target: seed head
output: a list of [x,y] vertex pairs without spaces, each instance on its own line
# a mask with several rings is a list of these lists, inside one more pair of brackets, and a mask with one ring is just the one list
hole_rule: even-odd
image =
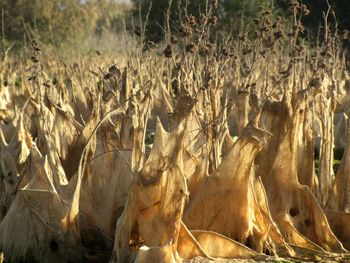
[[300,21],[298,24],[298,29],[300,32],[304,32],[305,30],[305,29],[302,23]]
[[32,45],[32,49],[33,47],[34,51],[39,52],[40,50],[38,42],[35,40],[34,39],[31,43]]
[[269,32],[270,29],[266,26],[263,26],[261,29],[262,32]]
[[184,37],[191,37],[192,35],[192,29],[189,27],[185,25],[182,25],[179,30],[180,34]]
[[193,53],[197,50],[197,45],[196,47],[195,43],[191,42],[186,46],[186,52]]
[[166,45],[168,46],[164,49],[163,53],[166,58],[171,58],[173,54],[171,45]]
[[243,34],[239,36],[239,40],[243,41],[241,42],[246,42],[247,40],[247,34]]
[[104,75],[104,79],[107,80],[111,79],[112,75],[113,74],[109,72]]
[[172,44],[177,44],[178,43],[178,39],[174,36],[173,37],[172,35],[170,40]]
[[209,56],[211,56],[214,52],[215,48],[215,44],[209,43],[208,43],[205,48],[205,54]]
[[276,31],[275,33],[274,31],[274,36],[275,40],[279,40],[280,39],[284,37],[282,36],[284,36],[282,31]]
[[221,53],[223,57],[228,57],[229,55],[229,51],[225,48],[224,48]]
[[39,61],[37,57],[38,56],[32,56],[31,59],[33,63],[38,63]]
[[269,16],[271,13],[271,11],[267,10],[266,9],[263,13],[264,16]]
[[258,18],[254,18],[253,21],[255,25],[259,25],[260,24],[260,20]]
[[217,16],[211,16],[209,19],[209,23],[213,25],[216,25],[217,21]]
[[242,53],[243,55],[247,55],[253,52],[253,49],[247,45],[243,48]]
[[218,0],[211,0],[212,7],[213,6],[216,10],[218,7]]
[[208,19],[206,15],[205,14],[201,14],[200,20],[199,21],[201,26],[203,26],[207,23]]
[[189,15],[191,16],[187,17],[187,22],[190,23],[188,24],[192,26],[196,25],[196,19],[193,15]]
[[290,5],[293,9],[294,7],[297,8],[299,7],[299,2],[296,0],[290,0]]
[[301,13],[305,16],[309,15],[310,13],[310,11],[305,4],[302,4],[301,7]]

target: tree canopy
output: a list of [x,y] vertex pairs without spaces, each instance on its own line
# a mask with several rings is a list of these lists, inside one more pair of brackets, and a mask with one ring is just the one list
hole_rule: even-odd
[[224,0],[220,1],[212,0],[193,0],[195,1],[177,0],[170,1],[166,0],[161,0],[156,2],[151,0],[132,0],[135,8],[134,11],[134,15],[137,19],[141,18],[143,22],[147,22],[146,32],[147,37],[154,41],[159,41],[165,38],[164,36],[167,12],[169,9],[170,13],[169,19],[170,25],[170,29],[175,32],[179,30],[179,25],[185,21],[185,15],[192,15],[195,17],[199,17],[203,14],[205,14],[212,3],[217,3],[218,8],[214,12],[218,19],[218,23],[216,27],[216,33],[220,33],[224,32],[226,34],[237,32],[242,25],[243,24],[248,22],[250,18],[255,17],[259,10],[259,7],[263,6],[266,7],[272,1],[268,0],[250,0],[246,1],[240,0]]
[[[170,27],[172,31],[177,31],[180,23],[184,18],[185,13],[198,17],[206,11],[207,3],[218,2],[218,8],[216,12],[218,19],[218,23],[216,29],[216,34],[224,33],[226,35],[238,32],[242,27],[246,27],[253,24],[253,20],[257,15],[261,7],[267,8],[276,15],[287,16],[290,0],[231,0],[196,0],[192,1],[180,0],[172,0],[170,7]],[[156,1],[148,0],[132,0],[134,7],[134,17],[138,19],[141,17],[143,21],[147,21],[146,35],[153,41],[161,41],[164,37],[164,27],[166,19],[166,14],[169,7],[169,0],[160,0]],[[324,15],[328,9],[327,0],[321,1],[303,0],[302,2],[308,6],[310,13],[303,20],[310,38],[317,36],[319,27],[324,23]],[[345,0],[329,0],[330,8],[329,22],[334,26],[337,25],[341,31],[350,30],[350,23],[348,17],[350,10],[350,2]],[[337,24],[332,16],[332,11],[335,11]]]
[[117,19],[123,11],[122,5],[114,1],[104,0],[87,0],[83,1],[79,0],[35,0],[31,1],[23,0],[0,0],[2,39],[11,42],[23,42],[23,39],[29,36],[38,38],[45,43],[58,43],[72,37],[76,37],[89,32],[101,33],[105,28],[112,29]]

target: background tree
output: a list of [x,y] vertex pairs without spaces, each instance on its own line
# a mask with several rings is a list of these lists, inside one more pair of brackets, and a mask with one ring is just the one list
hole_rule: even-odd
[[[220,0],[216,14],[219,18],[215,33],[220,35],[237,34],[240,29],[250,26],[254,27],[253,18],[257,17],[260,7],[268,8],[274,15],[278,15],[286,17],[289,9],[289,0]],[[134,6],[133,15],[135,24],[139,24],[139,18],[141,13],[142,22],[147,20],[146,36],[149,39],[156,42],[164,39],[164,27],[167,10],[169,6],[169,0],[131,0]],[[201,12],[205,11],[207,0],[173,0],[171,3],[170,25],[173,32],[177,32],[185,13],[194,15],[195,17],[199,17]],[[327,0],[314,1],[308,0],[301,1],[306,4],[310,10],[310,15],[303,17],[303,22],[306,27],[305,33],[309,35],[310,39],[316,39],[320,25],[324,24],[323,14],[328,10]],[[346,0],[328,0],[336,14],[337,20],[339,24],[339,28],[342,32],[350,29],[350,21],[347,16],[350,12],[350,2]],[[330,19],[330,24],[335,25],[334,20]],[[213,0],[208,0],[209,4]]]
[[125,5],[120,4],[115,1],[103,0],[41,0],[0,0],[1,24],[1,30],[3,42],[11,43],[16,42],[18,48],[24,39],[30,37],[34,37],[38,39],[43,43],[57,45],[73,38],[78,39],[90,34],[96,33],[100,33],[104,30],[115,30],[121,15],[126,9]]
[[[167,0],[151,1],[153,0],[132,0],[133,6],[134,4],[133,15],[134,19],[133,20],[137,28],[144,25],[144,23],[147,23],[146,30],[145,34],[148,39],[153,41],[158,42],[164,39],[165,26],[166,20],[166,16],[168,8],[170,7],[170,15],[169,19],[170,25],[170,29],[173,31],[177,31],[182,19],[183,21],[185,13],[191,14],[195,16],[199,16],[200,12],[205,10],[206,6],[206,0],[195,0],[191,1],[181,0],[174,0],[170,2]],[[136,29],[136,34],[139,34],[139,29]]]
[[[256,17],[260,7],[267,7],[274,1],[268,0],[223,0],[219,1],[211,0],[196,0],[192,1],[180,0],[172,0],[170,8],[170,22],[171,30],[174,32],[178,31],[180,23],[184,20],[186,15],[192,15],[196,17],[200,17],[201,13],[205,13],[208,6],[213,2],[218,2],[218,7],[214,14],[219,18],[216,28],[215,34],[226,35],[233,33],[237,33],[241,27]],[[140,14],[143,22],[147,20],[146,35],[150,40],[157,42],[163,40],[167,9],[169,8],[169,0],[132,0],[134,7],[133,15],[134,17],[134,21],[139,22]],[[275,12],[280,10],[276,7]]]
[[91,16],[88,12],[87,5],[81,5],[79,0],[63,0],[59,1],[51,0],[36,0],[32,1],[20,0],[16,1],[8,0],[0,0],[0,8],[2,11],[2,19],[3,37],[10,41],[20,41],[25,35],[30,34],[34,35],[44,42],[56,41],[62,41],[67,37],[76,33],[81,30],[84,26],[90,26],[89,22]]
[[[349,18],[350,10],[350,1],[346,0],[328,0],[327,4],[327,0],[316,1],[310,0],[303,0],[302,2],[308,6],[309,11],[309,15],[305,16],[302,21],[306,28],[306,32],[309,36],[311,40],[315,40],[322,31],[323,30],[319,31],[320,27],[322,28],[324,25],[324,16],[328,10],[328,2],[331,8],[329,16],[329,25],[334,28],[336,24],[340,34],[343,34],[345,30],[350,30],[350,22]],[[285,0],[278,0],[277,2],[278,6],[287,11],[289,1]],[[337,22],[335,21],[333,15],[333,11],[335,13]]]

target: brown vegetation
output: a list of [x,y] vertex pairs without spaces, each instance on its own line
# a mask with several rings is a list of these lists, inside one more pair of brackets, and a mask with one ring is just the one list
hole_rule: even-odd
[[[345,96],[349,91],[343,51],[336,35],[327,28],[325,42],[316,48],[307,47],[298,34],[304,29],[298,19],[305,8],[296,1],[291,2],[294,24],[290,29],[284,28],[282,21],[263,10],[252,41],[243,33],[238,39],[218,46],[209,40],[216,0],[202,17],[203,24],[196,24],[190,16],[182,25],[191,32],[164,44],[164,53],[157,50],[144,51],[142,47],[130,47],[126,55],[113,62],[96,54],[89,59],[68,65],[48,57],[33,42],[33,57],[22,64],[6,57],[1,65],[0,192],[0,249],[9,262],[178,262],[200,260],[240,259],[262,261],[283,257],[292,260],[348,260],[350,232],[347,222],[349,217],[349,123],[343,160],[335,176],[333,170],[334,115],[341,111],[348,115],[349,103]],[[316,172],[314,149],[319,138],[320,164]]]

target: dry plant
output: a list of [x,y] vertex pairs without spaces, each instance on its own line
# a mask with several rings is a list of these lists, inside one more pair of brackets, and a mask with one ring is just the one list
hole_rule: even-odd
[[165,41],[160,48],[150,48],[144,38],[145,22],[141,27],[141,38],[132,38],[141,45],[131,44],[125,54],[113,60],[98,53],[71,64],[47,56],[37,41],[32,41],[32,56],[22,63],[7,57],[0,66],[0,206],[0,249],[9,262],[189,262],[234,259],[258,261],[271,261],[283,258],[293,261],[349,260],[350,234],[348,223],[350,204],[349,183],[350,123],[342,130],[345,150],[339,169],[333,173],[333,153],[337,128],[336,116],[349,113],[349,80],[338,32],[333,32],[328,24],[331,8],[324,16],[324,41],[312,48],[302,37],[303,27],[301,18],[309,13],[307,6],[295,0],[290,1],[291,21],[289,25],[282,17],[274,17],[268,9],[262,8],[254,22],[254,30],[243,30],[238,37],[217,41],[212,34],[217,22],[218,0],[208,1],[199,18],[187,13],[185,8],[180,7],[181,22],[176,33],[170,30],[170,1],[165,27]]

